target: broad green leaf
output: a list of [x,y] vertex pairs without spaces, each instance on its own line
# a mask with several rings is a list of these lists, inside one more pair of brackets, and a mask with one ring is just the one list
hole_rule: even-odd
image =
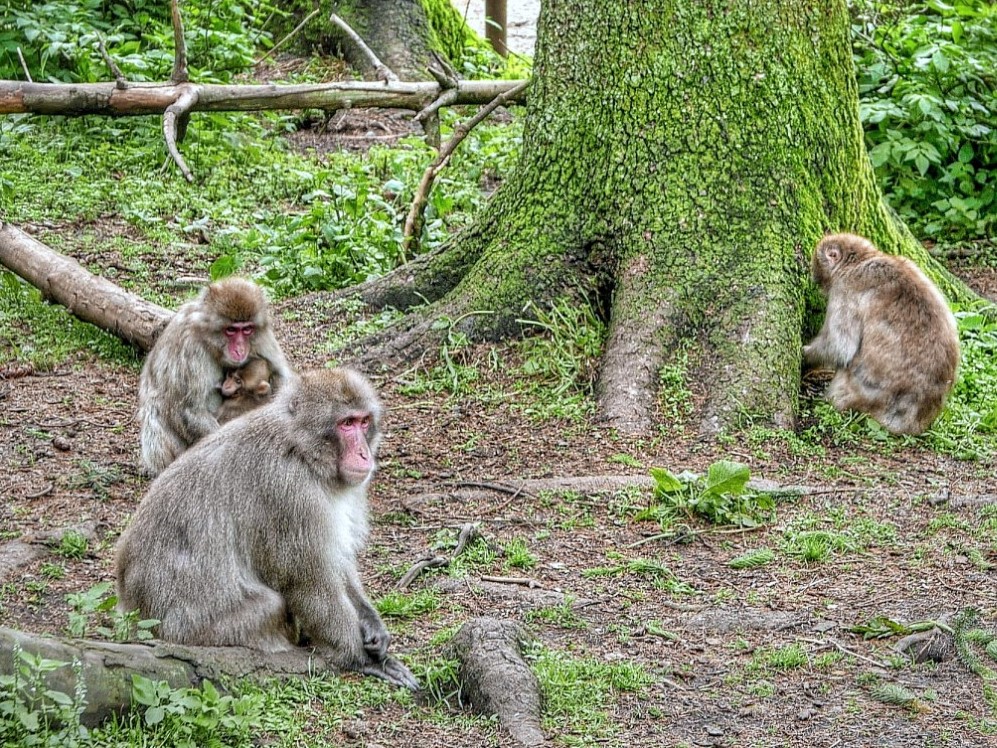
[[651,468],[650,473],[656,483],[656,491],[663,493],[672,493],[681,490],[685,485],[669,471],[664,468]]
[[706,488],[703,496],[720,496],[724,494],[741,495],[750,477],[750,469],[745,465],[737,462],[721,460],[710,465],[706,478]]

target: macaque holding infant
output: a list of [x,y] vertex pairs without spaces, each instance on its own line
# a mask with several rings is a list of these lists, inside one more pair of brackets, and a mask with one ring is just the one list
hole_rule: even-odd
[[824,236],[815,249],[812,267],[814,280],[828,298],[824,324],[818,335],[803,350],[804,361],[819,368],[830,368],[836,371],[825,395],[837,410],[851,409],[869,414],[892,433],[917,435],[929,428],[942,409],[954,383],[960,354],[955,320],[938,288],[908,259],[879,252],[867,239],[849,233]]

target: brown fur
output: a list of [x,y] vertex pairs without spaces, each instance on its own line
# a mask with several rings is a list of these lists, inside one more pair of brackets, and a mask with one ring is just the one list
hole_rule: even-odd
[[270,365],[262,358],[251,358],[243,367],[229,372],[220,386],[220,390],[223,400],[216,415],[219,424],[223,424],[252,410],[269,401],[272,395],[272,387],[269,380],[271,373]]
[[378,613],[365,597],[355,560],[367,533],[367,489],[381,436],[381,406],[369,381],[353,371],[337,369],[308,372],[283,390],[272,403],[226,425],[194,445],[156,478],[117,545],[116,566],[119,604],[122,610],[138,609],[141,619],[159,619],[158,635],[165,640],[192,645],[249,647],[269,651],[290,650],[303,637],[323,659],[341,668],[361,671],[409,688],[418,686],[407,668],[387,653],[390,637]]
[[182,305],[159,337],[146,359],[139,380],[139,419],[142,462],[148,475],[156,476],[191,445],[218,428],[217,413],[223,401],[218,386],[227,371],[245,362],[232,362],[227,359],[225,328],[234,322],[251,322],[257,327],[251,341],[251,355],[265,360],[272,369],[272,387],[276,392],[294,375],[270,328],[270,315],[262,291],[250,281],[240,278],[230,278],[210,284],[193,300]]
[[802,350],[806,362],[836,370],[827,392],[828,399],[839,410],[851,409],[867,413],[893,433],[919,434],[928,428],[939,414],[954,383],[960,354],[955,321],[941,293],[913,263],[904,257],[885,255],[860,235],[838,234],[825,237],[816,247],[813,259],[813,277],[829,300],[824,325],[815,339]]

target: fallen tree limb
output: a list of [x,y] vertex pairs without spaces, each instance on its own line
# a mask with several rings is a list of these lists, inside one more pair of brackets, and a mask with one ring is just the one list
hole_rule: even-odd
[[[410,82],[382,83],[354,81],[314,84],[283,85],[269,84],[256,85],[210,84],[129,83],[125,89],[118,88],[115,83],[61,84],[3,80],[0,84],[0,114],[32,113],[71,116],[93,115],[130,116],[162,114],[186,92],[196,94],[197,100],[189,111],[248,111],[313,108],[333,110],[368,107],[400,108],[420,111],[441,96],[441,86],[435,82]],[[493,80],[489,81],[458,81],[454,104],[484,105],[521,84],[519,80]],[[508,100],[513,103],[525,102],[525,91]]]
[[[131,702],[132,676],[136,674],[158,681],[166,681],[174,688],[195,686],[204,680],[216,681],[222,677],[306,676],[327,668],[325,664],[305,649],[274,654],[236,647],[189,647],[161,642],[145,644],[126,644],[85,640],[70,640],[42,637],[7,628],[0,628],[0,674],[9,675],[15,671],[14,648],[51,660],[68,664],[41,676],[47,688],[69,695],[75,694],[78,677],[85,688],[86,704],[81,719],[85,725],[94,725],[113,714],[126,710]],[[77,671],[70,665],[75,662],[81,664]]]
[[540,725],[540,697],[537,679],[523,658],[521,645],[526,636],[514,622],[490,618],[476,618],[465,623],[452,640],[451,647],[460,664],[459,676],[462,697],[479,713],[497,715],[500,724],[519,744],[527,746],[541,745],[546,741]]
[[126,291],[110,281],[93,275],[72,258],[65,257],[11,225],[0,223],[0,264],[41,290],[44,297],[65,306],[76,316],[118,336],[145,351],[149,350],[158,335],[172,317],[172,312]]

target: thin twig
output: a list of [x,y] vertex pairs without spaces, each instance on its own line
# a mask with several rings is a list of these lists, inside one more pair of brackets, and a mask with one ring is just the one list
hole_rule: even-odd
[[440,568],[449,564],[449,560],[443,556],[426,556],[416,562],[403,576],[396,585],[397,589],[402,590],[406,589],[424,570],[431,568]]
[[163,120],[164,135],[169,153],[189,184],[195,179],[179,151],[177,144],[178,130],[178,124],[181,129],[185,129],[185,123],[190,111],[197,101],[198,97],[197,89],[193,87],[187,87],[174,102],[165,110]]
[[481,581],[487,582],[518,585],[525,586],[529,588],[540,588],[541,584],[536,580],[524,577],[485,576],[480,576]]
[[98,48],[101,55],[116,81],[116,88],[123,90],[127,88],[128,82],[120,69],[110,56],[106,48],[104,40],[102,36],[98,36]]
[[357,33],[340,17],[334,13],[330,16],[330,20],[342,30],[368,59],[374,69],[375,75],[380,79],[389,83],[398,82],[399,78],[390,68],[382,63],[376,55]]
[[860,654],[831,639],[819,640],[815,639],[803,638],[801,641],[825,647],[830,646],[834,647],[844,654],[851,656],[880,668],[889,668],[889,664],[878,661]]
[[478,527],[478,523],[470,522],[462,525],[458,538],[457,545],[451,558],[440,555],[429,554],[418,560],[398,581],[396,588],[402,590],[407,588],[421,573],[427,569],[444,567],[450,564],[452,560],[461,555],[469,544],[481,536]]
[[321,11],[321,7],[317,7],[309,14],[290,32],[279,41],[268,51],[261,57],[255,61],[254,65],[259,65],[273,55],[285,44],[301,31],[304,26],[316,15]]
[[26,495],[25,498],[30,500],[42,497],[52,492],[54,488],[54,484],[50,482],[44,487],[40,490],[34,493]]
[[[455,128],[452,136],[441,148],[437,156],[425,171],[417,189],[409,212],[404,225],[401,261],[404,265],[408,251],[418,244],[417,236],[421,232],[422,214],[435,178],[444,167],[457,147],[475,126],[485,119],[497,108],[519,94],[529,85],[529,81],[524,81],[508,91],[499,95],[488,104],[482,107],[476,115],[466,122],[460,124]],[[456,96],[456,89],[452,89],[447,92]]]
[[466,481],[461,481],[455,484],[459,488],[479,488],[513,495],[514,496],[524,495],[530,498],[537,498],[529,492],[524,490],[523,486],[517,487],[503,484],[486,482]]
[[17,55],[21,64],[23,70],[27,80],[27,82],[32,83],[33,81],[25,59],[22,53],[20,46],[17,46]]
[[[171,15],[174,34],[175,48],[175,55],[173,71],[171,77],[171,82],[175,84],[189,82],[189,76],[187,62],[187,55],[182,17],[178,5],[178,0],[171,0]],[[174,161],[178,157],[174,156]],[[187,168],[182,165],[182,169]],[[191,177],[188,181],[193,181]]]

